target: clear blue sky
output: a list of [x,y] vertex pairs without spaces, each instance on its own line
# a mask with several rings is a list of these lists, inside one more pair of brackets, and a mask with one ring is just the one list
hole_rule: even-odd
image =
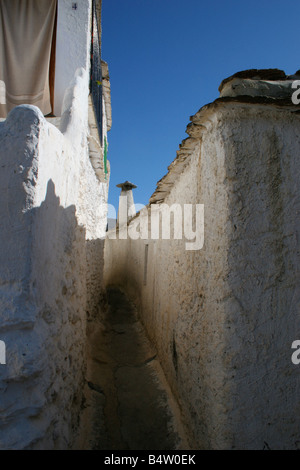
[[147,204],[156,187],[156,183],[167,171],[168,166],[176,156],[176,152],[182,140],[187,137],[185,130],[191,116],[201,107],[219,97],[218,86],[222,80],[238,71],[253,68],[280,68],[290,75],[300,68],[299,54],[300,50],[299,35],[300,2],[296,0],[205,0],[102,0],[102,58],[108,62],[110,75],[112,104],[112,128],[108,135],[108,156],[111,166],[109,203],[117,207],[120,189],[115,185],[128,179],[139,187],[134,192],[135,203]]

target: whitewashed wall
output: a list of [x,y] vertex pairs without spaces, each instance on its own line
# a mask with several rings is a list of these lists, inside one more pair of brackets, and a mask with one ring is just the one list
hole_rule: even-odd
[[[173,178],[170,167],[171,188],[161,185],[165,204],[203,203],[205,210],[205,239],[203,248],[198,251],[185,251],[184,240],[105,240],[105,282],[122,286],[135,300],[148,333],[156,346],[167,378],[184,411],[185,418],[194,436],[197,448],[212,449],[294,449],[299,447],[300,437],[299,389],[300,372],[291,361],[291,344],[300,335],[299,306],[299,252],[300,118],[293,107],[283,108],[267,105],[224,102],[206,107],[194,116],[188,130],[191,136],[189,155],[184,169]],[[148,245],[148,259],[145,277],[145,245]],[[139,223],[139,219],[134,219],[129,226]]]
[[90,252],[93,242],[104,236],[106,227],[106,193],[96,177],[89,160],[87,138],[88,75],[81,69],[77,74],[65,97],[61,127],[62,132],[46,121],[37,107],[24,105],[16,107],[0,125],[1,197],[0,211],[1,229],[0,258],[0,304],[1,308],[0,337],[6,344],[7,365],[0,365],[1,414],[0,433],[0,449],[66,449],[72,445],[79,419],[85,370],[86,310],[93,310],[99,299],[100,268],[92,258]]
[[[65,92],[78,68],[89,69],[90,62],[91,20],[91,0],[78,0],[76,3],[69,0],[58,0],[57,28],[56,47],[56,52],[54,100],[54,115],[61,116],[62,105]],[[72,4],[77,3],[77,10],[72,10]]]

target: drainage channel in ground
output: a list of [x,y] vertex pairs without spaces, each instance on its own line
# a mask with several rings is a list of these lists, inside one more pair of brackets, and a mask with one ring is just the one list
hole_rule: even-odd
[[134,306],[118,288],[109,288],[107,292],[108,306],[106,314],[102,324],[98,321],[89,322],[88,327],[89,354],[87,383],[85,390],[84,432],[80,447],[85,449],[114,450],[190,450],[185,430],[182,424],[179,409],[171,393],[157,358],[155,350],[149,341],[137,316]]

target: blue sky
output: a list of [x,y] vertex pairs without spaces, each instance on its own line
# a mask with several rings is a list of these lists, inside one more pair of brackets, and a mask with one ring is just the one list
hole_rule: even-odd
[[182,140],[187,137],[185,130],[191,116],[203,106],[219,97],[218,87],[222,80],[238,71],[253,68],[279,68],[290,74],[300,69],[299,50],[299,31],[300,3],[296,0],[248,0],[102,0],[102,58],[108,62],[111,86],[112,112],[112,128],[108,135],[108,156],[111,167],[109,202],[117,208],[120,189],[115,185],[128,179],[139,187],[133,191],[135,203],[147,204],[156,187],[156,183],[167,171],[168,166],[176,156],[176,152]]

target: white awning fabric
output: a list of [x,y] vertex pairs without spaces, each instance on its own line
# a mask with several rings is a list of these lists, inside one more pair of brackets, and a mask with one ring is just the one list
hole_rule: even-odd
[[22,104],[31,104],[39,107],[45,115],[51,112],[49,81],[49,67],[54,26],[57,0],[0,0],[0,82],[1,86],[0,101],[0,117],[6,117],[8,112],[16,106]]

